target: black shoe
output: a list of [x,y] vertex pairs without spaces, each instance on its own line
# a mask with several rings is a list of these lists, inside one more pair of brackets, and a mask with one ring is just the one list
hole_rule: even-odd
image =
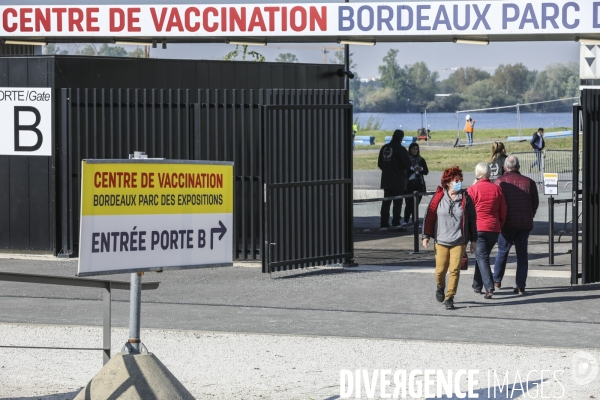
[[515,294],[524,295],[525,293],[525,288],[514,288],[513,293]]
[[382,223],[380,224],[380,228],[391,228],[391,225],[390,224],[386,222],[387,223]]
[[400,226],[402,225],[401,221],[392,220],[392,225],[393,227]]
[[444,303],[447,310],[454,309],[455,309],[454,302],[453,303],[453,298],[449,298],[445,300]]
[[443,302],[445,297],[444,290],[445,289],[438,286],[437,285],[436,294],[436,300],[439,302]]
[[493,290],[487,290],[484,296],[484,299],[491,299],[493,296]]
[[474,293],[479,294],[483,294],[482,290],[480,289],[474,289]]

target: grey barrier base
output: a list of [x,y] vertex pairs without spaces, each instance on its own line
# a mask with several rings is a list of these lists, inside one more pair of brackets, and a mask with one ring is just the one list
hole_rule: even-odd
[[78,400],[109,399],[168,399],[172,400],[183,399],[195,399],[190,393],[153,353],[131,355],[119,353],[112,357],[109,361],[80,392],[74,399]]

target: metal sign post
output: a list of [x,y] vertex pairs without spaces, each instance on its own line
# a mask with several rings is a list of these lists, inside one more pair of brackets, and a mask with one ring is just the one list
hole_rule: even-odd
[[142,278],[143,272],[131,273],[130,304],[129,340],[124,346],[121,351],[124,353],[135,354],[139,354],[142,352],[147,353],[147,348],[142,343],[140,337],[141,305],[141,294]]
[[[124,353],[134,354],[147,353],[147,348],[142,344],[140,336],[141,308],[141,296],[142,278],[143,272],[136,272],[131,273],[130,286],[130,310],[129,333],[129,337],[128,341],[120,351]],[[129,159],[147,159],[147,155],[143,152],[135,151],[133,155],[130,155]]]

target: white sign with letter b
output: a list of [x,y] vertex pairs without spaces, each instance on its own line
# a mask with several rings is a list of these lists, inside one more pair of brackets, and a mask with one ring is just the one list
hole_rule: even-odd
[[0,136],[0,155],[48,156],[52,156],[52,101],[51,88],[0,88]]

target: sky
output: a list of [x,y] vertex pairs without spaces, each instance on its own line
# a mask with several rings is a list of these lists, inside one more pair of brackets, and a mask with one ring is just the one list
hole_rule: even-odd
[[[398,60],[400,65],[411,64],[424,61],[432,71],[437,71],[442,79],[446,79],[455,67],[477,67],[491,73],[501,64],[515,64],[521,62],[531,70],[544,70],[547,65],[555,63],[579,62],[579,44],[574,42],[504,42],[492,43],[487,46],[446,43],[383,43],[372,46],[350,46],[350,51],[353,55],[353,61],[357,66],[356,70],[361,78],[374,77],[378,75],[378,66],[383,64],[383,58],[391,48],[399,49]],[[166,50],[152,49],[151,56],[161,58],[193,58],[216,59],[221,58],[233,48],[230,44],[170,44]],[[274,61],[279,53],[295,53],[301,63],[323,63],[322,47],[336,47],[331,44],[314,44],[268,45],[264,47],[253,47],[252,49],[264,55],[268,61]],[[332,59],[335,50],[331,49],[326,60]]]
[[[378,76],[378,66],[384,64],[382,60],[390,48],[399,49],[398,59],[399,65],[412,64],[423,60],[432,71],[438,71],[441,80],[447,78],[455,67],[476,67],[491,73],[501,64],[515,64],[521,62],[531,70],[543,70],[550,64],[556,63],[579,62],[579,44],[575,42],[493,42],[487,46],[445,43],[381,43],[374,46],[350,46],[354,62],[357,66],[354,71],[362,78],[372,78]],[[221,59],[235,47],[225,44],[169,44],[165,51],[159,48],[151,50],[151,57],[185,59]],[[273,61],[281,53],[294,53],[302,63],[324,63],[322,48],[327,47],[330,52],[325,59],[328,63],[333,57],[335,44],[308,44],[271,44],[265,47],[253,47],[252,49],[264,55],[267,61]],[[0,0],[0,5],[8,5],[97,4],[197,4],[201,3],[222,4],[249,3],[247,0],[207,1],[171,0],[127,0],[123,2],[100,0],[91,1],[79,0]],[[293,0],[259,1],[253,3],[299,3]],[[129,52],[135,47],[124,46]]]

